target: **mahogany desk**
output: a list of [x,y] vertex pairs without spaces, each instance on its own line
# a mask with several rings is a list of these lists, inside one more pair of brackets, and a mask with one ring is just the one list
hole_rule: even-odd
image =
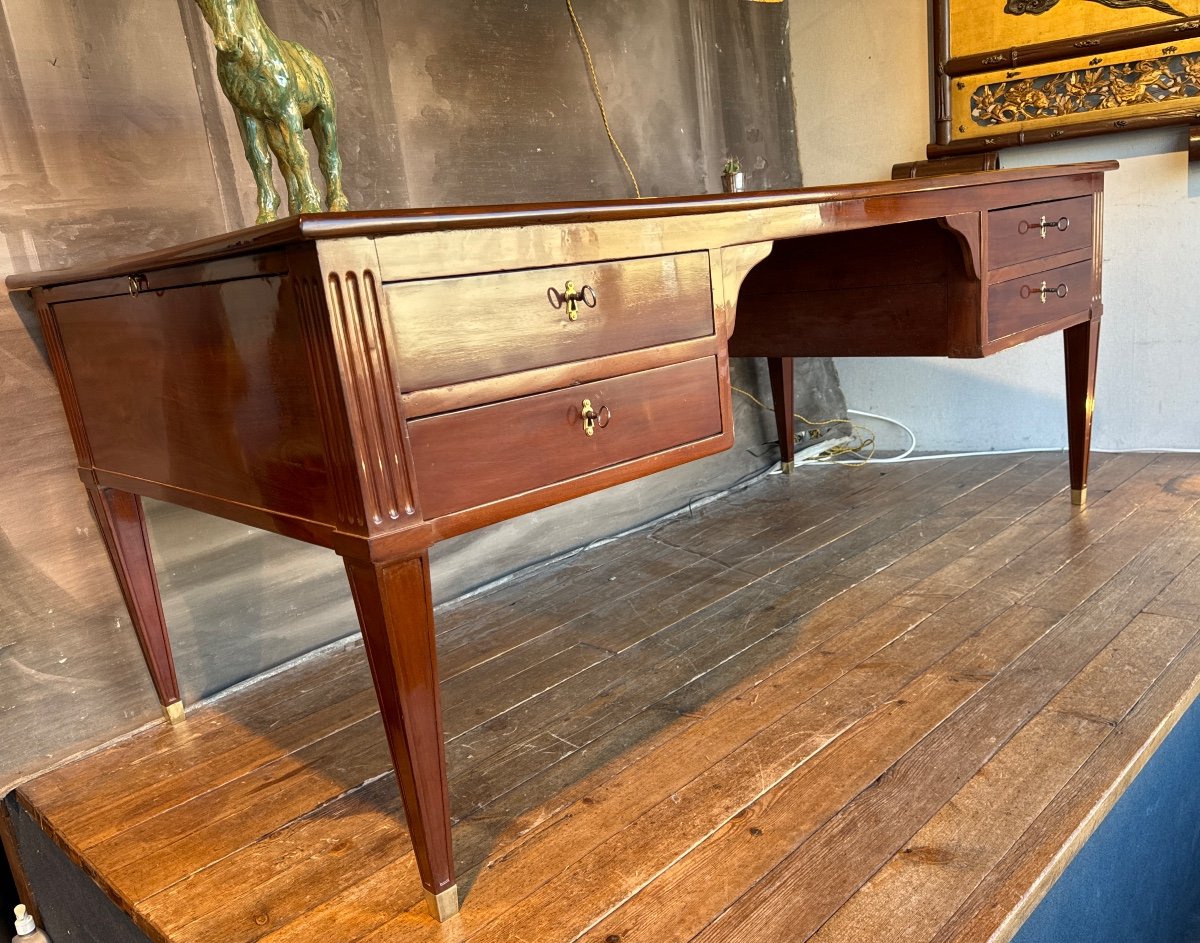
[[302,216],[124,261],[8,279],[9,290],[33,293],[87,488],[160,698],[172,720],[182,708],[139,496],[173,502],[331,548],[344,557],[423,883],[434,915],[444,919],[457,909],[427,550],[444,538],[726,449],[733,443],[728,356],[769,357],[783,460],[792,461],[791,356],[984,356],[1054,331],[1064,333],[1071,487],[1077,504],[1085,493],[1101,299],[1102,176],[1113,162],[791,191],[622,202]]

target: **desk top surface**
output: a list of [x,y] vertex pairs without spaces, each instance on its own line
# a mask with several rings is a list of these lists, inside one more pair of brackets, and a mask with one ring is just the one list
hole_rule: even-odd
[[729,194],[705,194],[628,200],[415,209],[375,210],[300,215],[135,256],[41,272],[12,274],[5,282],[10,292],[110,277],[204,259],[255,252],[296,242],[349,237],[370,237],[447,230],[521,227],[551,224],[572,224],[781,209],[1012,183],[1029,180],[1105,172],[1118,168],[1114,160],[848,184],[835,186]]

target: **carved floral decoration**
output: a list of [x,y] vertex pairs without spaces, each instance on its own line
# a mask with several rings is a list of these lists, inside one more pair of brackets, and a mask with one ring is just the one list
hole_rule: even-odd
[[1101,66],[1096,59],[1096,67],[1038,77],[1017,78],[1012,72],[1008,80],[980,86],[972,96],[972,117],[979,126],[994,126],[1035,119],[1061,117],[1074,114],[1149,105],[1200,97],[1200,53],[1187,55],[1165,55],[1159,58]]

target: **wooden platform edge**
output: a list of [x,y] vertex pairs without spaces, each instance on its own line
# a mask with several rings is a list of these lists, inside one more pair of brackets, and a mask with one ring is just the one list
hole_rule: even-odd
[[9,807],[9,796],[0,794],[0,842],[21,903],[25,905],[28,911],[39,925],[43,922],[38,904],[19,852],[16,834]]
[[1153,735],[1140,746],[1118,776],[1072,833],[1068,841],[1053,858],[1018,903],[1000,923],[989,938],[988,943],[1010,943],[1033,912],[1046,896],[1127,791],[1134,781],[1200,696],[1200,677],[1196,677],[1155,729]]

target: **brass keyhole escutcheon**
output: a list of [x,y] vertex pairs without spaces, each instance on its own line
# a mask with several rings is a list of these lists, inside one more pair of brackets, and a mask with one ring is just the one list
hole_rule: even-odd
[[1020,294],[1023,299],[1027,299],[1035,295],[1038,296],[1041,304],[1046,304],[1048,296],[1054,296],[1061,299],[1066,298],[1069,293],[1069,288],[1065,284],[1061,284],[1055,288],[1048,286],[1047,282],[1043,280],[1039,289],[1027,285],[1022,287]]
[[[568,320],[573,321],[578,321],[578,297],[575,291],[573,282],[568,281],[565,286],[565,296],[567,303]],[[592,431],[587,434],[592,434]]]
[[577,321],[579,317],[579,302],[590,308],[594,308],[598,302],[595,290],[590,285],[585,285],[577,291],[573,282],[568,280],[562,292],[553,287],[548,289],[547,296],[551,304],[556,310],[561,308],[565,305],[568,319],[573,322]]
[[596,410],[589,399],[584,399],[580,411],[584,431],[587,436],[593,436],[597,429],[604,429],[608,427],[612,417],[612,413],[608,406],[602,405]]
[[1046,239],[1048,230],[1055,230],[1061,232],[1066,232],[1070,224],[1069,217],[1061,217],[1056,221],[1050,221],[1044,214],[1038,222],[1032,223],[1023,219],[1018,225],[1019,234],[1024,235],[1034,230],[1038,231],[1041,239]]

